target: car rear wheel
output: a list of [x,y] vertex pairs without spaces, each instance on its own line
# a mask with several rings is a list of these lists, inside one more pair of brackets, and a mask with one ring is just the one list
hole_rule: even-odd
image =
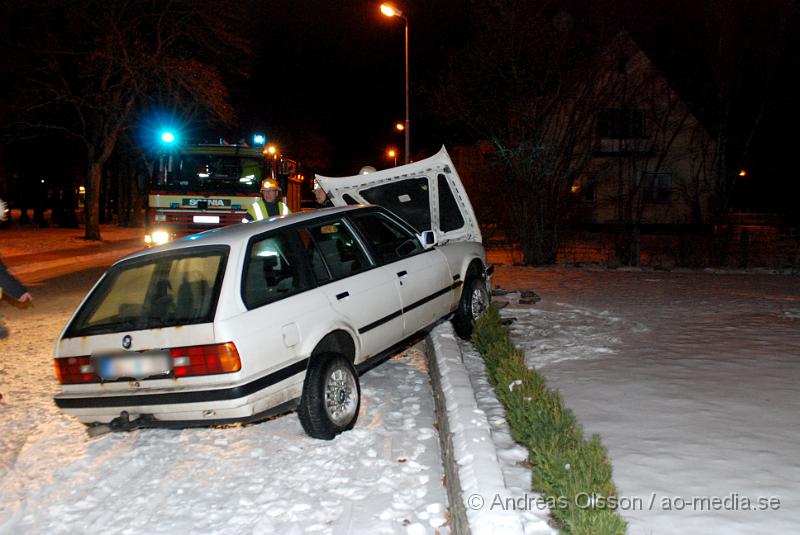
[[459,305],[454,317],[453,322],[456,333],[463,339],[468,340],[472,333],[474,323],[489,306],[489,295],[484,281],[479,278],[469,278],[465,284]]
[[302,427],[309,436],[320,439],[330,440],[340,433],[353,427],[357,419],[360,406],[360,386],[358,377],[354,367],[346,358],[336,354],[325,354],[314,357],[306,375],[298,414]]

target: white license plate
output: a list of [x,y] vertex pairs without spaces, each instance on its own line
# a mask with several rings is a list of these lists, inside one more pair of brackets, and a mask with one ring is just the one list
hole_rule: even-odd
[[102,357],[99,359],[99,375],[106,380],[113,380],[124,378],[143,379],[149,377],[161,375],[166,375],[171,371],[170,358],[166,353],[159,352],[157,353],[145,353],[133,355]]
[[220,216],[208,216],[196,215],[192,217],[194,223],[213,224],[220,224]]

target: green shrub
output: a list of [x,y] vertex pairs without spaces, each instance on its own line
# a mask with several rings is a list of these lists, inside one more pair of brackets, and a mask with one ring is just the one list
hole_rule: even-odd
[[507,328],[502,325],[498,310],[491,306],[476,323],[472,335],[472,343],[483,357],[489,378],[495,388],[496,395],[503,405],[513,438],[529,450],[529,462],[532,468],[532,487],[552,503],[563,505],[550,510],[557,527],[565,534],[586,535],[620,534],[625,532],[626,524],[613,508],[601,500],[597,506],[591,506],[590,497],[616,498],[616,491],[606,451],[597,435],[588,440],[584,439],[582,429],[570,409],[566,407],[560,395],[546,387],[544,379],[539,373],[525,366],[524,353],[513,345]]

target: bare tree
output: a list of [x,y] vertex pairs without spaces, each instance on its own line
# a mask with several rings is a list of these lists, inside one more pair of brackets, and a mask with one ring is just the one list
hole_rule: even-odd
[[598,37],[584,27],[576,32],[573,17],[558,11],[556,2],[531,3],[518,0],[487,0],[475,3],[473,41],[451,59],[436,96],[436,108],[452,121],[467,128],[476,140],[489,140],[495,148],[495,176],[486,178],[495,183],[494,210],[510,211],[514,232],[521,243],[524,262],[528,264],[552,263],[556,259],[559,225],[565,200],[573,178],[582,171],[592,155],[595,113],[605,96],[595,74],[599,72]]
[[4,11],[19,23],[6,44],[16,56],[13,66],[22,77],[18,122],[27,126],[60,131],[80,141],[85,150],[87,184],[85,209],[86,239],[100,240],[99,217],[101,180],[104,169],[126,128],[130,126],[137,111],[154,102],[169,102],[190,113],[201,111],[221,121],[231,120],[232,112],[227,100],[228,93],[216,64],[235,66],[235,54],[248,52],[243,32],[237,32],[235,24],[242,23],[240,3],[222,9],[215,3],[204,1],[159,2],[154,0],[119,0],[112,2],[97,0],[76,0],[56,4],[40,0],[20,0],[11,7],[5,6]]

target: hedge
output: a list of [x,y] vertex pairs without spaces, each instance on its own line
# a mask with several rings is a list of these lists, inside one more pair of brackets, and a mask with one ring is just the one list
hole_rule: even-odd
[[496,308],[491,306],[476,323],[472,335],[472,343],[483,357],[489,378],[499,399],[504,406],[513,438],[528,449],[532,475],[532,487],[548,501],[555,525],[565,534],[583,535],[622,534],[626,529],[626,522],[615,511],[617,494],[606,450],[597,435],[585,440],[581,428],[571,410],[567,408],[558,392],[547,388],[544,379],[539,373],[525,365],[523,352],[514,346]]

